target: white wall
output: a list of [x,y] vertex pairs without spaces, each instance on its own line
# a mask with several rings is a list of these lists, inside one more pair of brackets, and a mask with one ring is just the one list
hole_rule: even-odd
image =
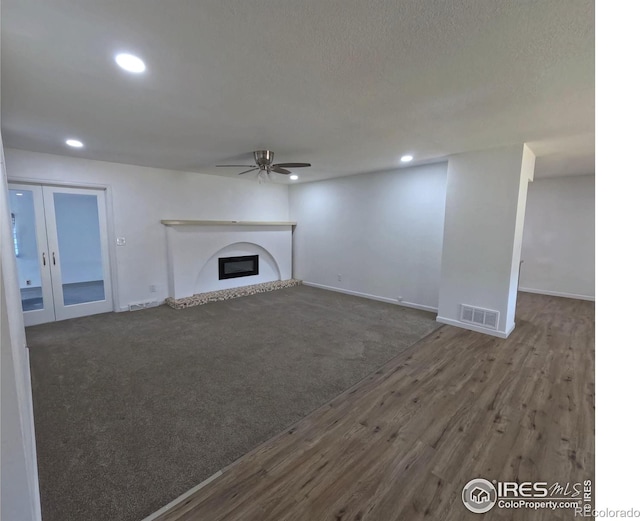
[[402,297],[404,303],[435,310],[438,302],[446,181],[446,163],[436,164],[297,185],[290,188],[291,219],[298,223],[294,231],[294,278],[334,289],[372,296],[397,302],[397,297]]
[[7,185],[2,150],[2,142],[0,137],[1,174],[0,179],[0,366],[0,391],[1,395],[0,414],[1,467],[0,472],[0,519],[6,520],[37,521],[41,519],[33,418],[28,350],[26,344],[18,281],[18,276],[11,232]]
[[459,321],[461,304],[498,311],[500,315],[497,332],[497,336],[507,336],[514,328],[515,296],[517,289],[517,276],[528,181],[533,175],[534,158],[527,146],[516,145],[450,156],[448,164],[446,206],[438,316],[438,321],[471,329],[475,328]]
[[515,315],[517,303],[520,266],[524,228],[525,215],[529,186],[534,179],[534,175],[536,156],[529,147],[525,144],[522,149],[522,155],[516,214],[515,218],[513,242],[507,311],[507,324],[512,323],[515,328]]
[[[7,149],[6,158],[9,179],[17,182],[32,181],[59,183],[71,183],[79,186],[106,185],[111,226],[109,243],[113,245],[116,237],[124,237],[127,245],[114,247],[114,265],[117,297],[116,308],[126,309],[129,304],[149,300],[163,301],[168,295],[168,276],[166,238],[161,219],[262,220],[289,221],[288,190],[287,185],[261,184],[251,180],[241,180],[219,176],[172,171],[96,161]],[[157,287],[157,293],[150,292],[151,284]]]
[[[15,364],[11,347],[11,338],[9,326],[9,320],[6,307],[8,303],[4,285],[4,277],[0,276],[0,287],[2,302],[0,306],[1,321],[0,328],[2,346],[0,360],[1,373],[0,377],[2,402],[1,407],[1,454],[2,468],[0,477],[2,485],[2,491],[0,501],[0,519],[6,520],[18,519],[23,520],[34,519],[34,507],[30,496],[29,471],[30,466],[24,441],[20,415],[20,401],[18,397],[18,388],[20,384],[16,378],[20,368],[19,364]],[[27,352],[23,345],[22,349]]]
[[595,299],[595,175],[580,176],[536,179],[530,186],[526,212],[522,252],[523,262],[520,279],[520,290],[531,291],[577,298]]

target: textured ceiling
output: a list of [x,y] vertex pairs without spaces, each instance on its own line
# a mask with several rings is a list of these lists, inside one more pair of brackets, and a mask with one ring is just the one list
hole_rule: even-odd
[[[310,161],[314,167],[298,171],[304,181],[397,167],[400,155],[411,152],[417,164],[459,152],[527,141],[538,156],[536,176],[594,173],[594,1],[577,0],[270,0],[188,0],[2,0],[2,133],[7,147],[164,168],[235,175],[234,170],[212,169],[214,163],[248,161],[252,149],[274,149],[277,162]],[[146,74],[131,76],[114,66],[113,55],[122,50],[140,55],[148,65]],[[72,136],[86,142],[81,151],[65,148],[64,139]]]

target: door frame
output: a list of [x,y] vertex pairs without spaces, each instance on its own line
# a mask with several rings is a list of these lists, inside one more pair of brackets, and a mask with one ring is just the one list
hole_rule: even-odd
[[117,259],[115,244],[116,246],[115,217],[113,198],[113,190],[110,184],[93,183],[74,181],[67,181],[56,179],[28,177],[14,177],[8,176],[8,183],[13,184],[48,186],[55,187],[103,190],[105,193],[106,217],[107,241],[109,260],[110,279],[113,309],[111,310],[116,312],[128,310],[128,307],[119,307],[120,297],[118,280]]
[[[113,311],[113,296],[111,290],[111,276],[109,259],[106,214],[106,201],[104,192],[101,190],[71,187],[66,187],[43,185],[42,188],[48,240],[51,258],[51,277],[53,284],[53,296],[56,321]],[[98,224],[104,293],[104,300],[86,302],[66,305],[64,301],[64,288],[62,276],[65,261],[62,257],[58,240],[60,230],[57,215],[55,200],[55,194],[66,194],[95,197],[98,215]]]

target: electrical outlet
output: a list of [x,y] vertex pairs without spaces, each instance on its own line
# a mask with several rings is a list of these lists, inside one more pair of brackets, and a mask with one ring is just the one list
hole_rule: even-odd
[[403,301],[403,297],[402,296],[398,296],[397,298],[398,302],[402,302]]
[[116,245],[119,246],[124,246],[126,243],[126,238],[124,237],[117,237],[116,240]]
[[340,274],[337,275],[337,279],[340,283],[342,280],[342,275]]
[[149,286],[149,288],[150,292],[154,293],[157,292],[157,286],[153,284]]

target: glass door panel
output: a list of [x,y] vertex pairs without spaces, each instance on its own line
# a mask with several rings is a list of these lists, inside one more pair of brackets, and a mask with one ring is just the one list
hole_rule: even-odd
[[32,191],[9,189],[13,246],[16,258],[23,311],[27,311],[43,309],[42,283],[40,272],[40,262],[35,223],[34,197]]
[[11,215],[12,247],[15,252],[24,320],[27,326],[55,320],[51,282],[50,264],[45,227],[42,190],[41,186],[9,184],[9,202]]
[[66,193],[53,193],[57,233],[58,249],[56,262],[60,265],[63,298],[63,302],[65,306],[105,300],[104,284],[98,204],[98,195],[93,195]]

